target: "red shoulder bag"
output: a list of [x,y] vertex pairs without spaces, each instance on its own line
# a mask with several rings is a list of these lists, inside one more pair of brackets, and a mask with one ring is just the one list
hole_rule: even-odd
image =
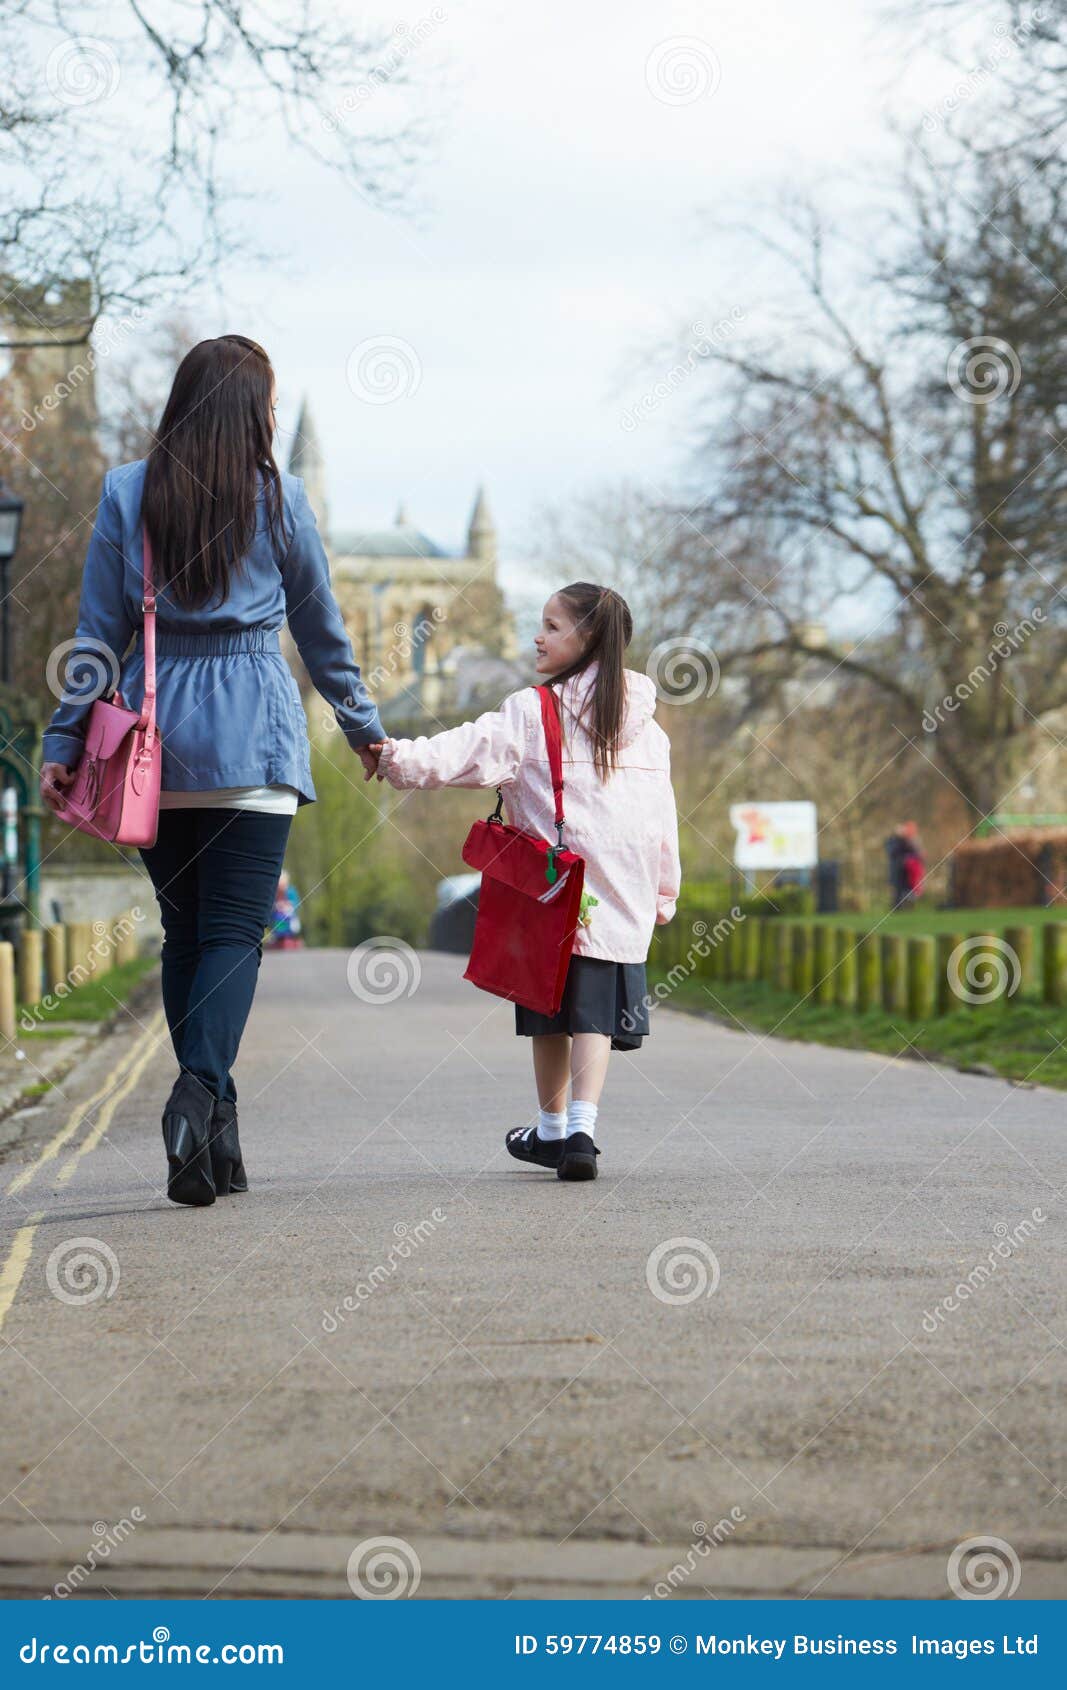
[[503,796],[499,788],[495,814],[473,825],[461,853],[465,862],[482,875],[472,951],[464,977],[481,989],[551,1017],[559,1011],[579,918],[585,868],[584,858],[563,847],[562,735],[555,693],[548,687],[539,687],[541,711],[555,802],[556,844],[508,826],[502,819]]

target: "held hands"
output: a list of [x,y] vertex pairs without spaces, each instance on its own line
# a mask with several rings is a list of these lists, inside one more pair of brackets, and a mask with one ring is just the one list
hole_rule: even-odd
[[64,790],[72,784],[75,778],[76,770],[57,762],[46,762],[42,765],[40,777],[40,796],[43,804],[54,812],[58,811],[63,799]]
[[364,781],[369,781],[375,774],[380,782],[385,779],[384,775],[378,772],[378,765],[381,754],[386,745],[392,745],[391,739],[367,745],[359,748],[357,753],[364,767]]

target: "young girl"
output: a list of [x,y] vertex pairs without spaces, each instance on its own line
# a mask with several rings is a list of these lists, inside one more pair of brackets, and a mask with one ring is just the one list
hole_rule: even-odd
[[[561,715],[567,847],[584,857],[587,922],[578,928],[560,1010],[551,1018],[516,1005],[516,1033],[531,1038],[539,1121],[507,1132],[506,1148],[518,1160],[556,1170],[562,1180],[596,1178],[595,1127],[611,1049],[636,1050],[649,1030],[645,967],[653,926],[672,919],[680,884],[676,806],[670,781],[668,737],[652,718],[657,698],[648,676],[624,669],[623,654],[632,637],[632,617],[624,600],[609,588],[579,582],[554,593],[545,604],[536,643],[536,672],[556,690]],[[377,775],[398,788],[503,786],[508,823],[545,839],[555,838],[553,796],[537,691],[529,686],[507,698],[498,710],[431,737],[381,742]]]

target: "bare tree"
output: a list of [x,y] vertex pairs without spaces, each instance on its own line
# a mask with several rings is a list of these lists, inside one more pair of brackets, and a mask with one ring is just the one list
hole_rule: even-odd
[[[988,813],[1011,785],[1049,715],[1067,704],[1067,623],[1062,596],[1067,574],[1061,539],[1067,480],[1063,452],[1067,306],[1057,281],[1067,256],[1060,172],[1051,168],[1020,182],[1008,159],[1002,171],[960,153],[944,165],[920,159],[909,185],[902,226],[886,235],[887,256],[873,268],[859,308],[832,279],[834,245],[815,212],[798,213],[784,232],[766,238],[790,268],[805,310],[776,340],[717,350],[713,357],[731,373],[731,388],[709,431],[703,461],[708,497],[694,519],[723,551],[756,532],[777,560],[776,580],[761,595],[777,626],[772,637],[731,643],[723,662],[748,665],[769,652],[809,657],[875,684],[900,735],[921,741],[976,816]],[[806,625],[850,595],[866,608],[870,633],[858,643],[811,641]],[[719,577],[688,576],[692,623],[714,612]]]
[[[1067,136],[1067,0],[908,0],[885,7],[891,21],[914,27],[921,39],[941,51],[954,67],[956,81],[943,114],[932,113],[936,124],[943,118],[945,128],[959,131],[961,122],[967,126],[973,144],[1002,158],[1006,149],[1020,158],[1062,154]],[[971,105],[979,95],[991,90],[994,96],[989,114],[978,118]]]
[[[264,127],[279,133],[373,204],[395,206],[405,197],[426,128],[396,96],[411,79],[410,61],[419,41],[354,28],[333,17],[325,0],[306,0],[296,8],[278,0],[76,0],[0,0],[0,37],[11,44],[11,69],[0,97],[0,169],[7,185],[0,217],[0,271],[5,296],[16,303],[73,277],[88,281],[93,296],[89,333],[99,316],[158,303],[184,282],[208,272],[239,246],[231,214],[241,196],[227,169],[230,142]],[[70,345],[88,339],[82,319],[68,325]],[[61,344],[62,326],[51,321],[40,343]],[[31,73],[31,46],[46,68],[43,77]],[[28,326],[23,322],[17,344],[28,345]]]

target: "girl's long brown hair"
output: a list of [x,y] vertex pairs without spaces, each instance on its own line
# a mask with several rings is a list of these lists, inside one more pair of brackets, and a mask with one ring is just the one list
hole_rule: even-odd
[[579,660],[552,678],[551,685],[559,686],[594,662],[598,663],[597,675],[579,717],[593,741],[594,766],[602,781],[617,767],[619,738],[625,710],[626,694],[623,655],[633,635],[632,616],[624,599],[612,589],[580,581],[558,591],[556,595],[567,607],[586,643]]
[[196,344],[180,363],[147,462],[141,514],[152,545],[157,585],[169,584],[175,602],[188,609],[202,608],[214,598],[221,605],[229,595],[232,574],[251,546],[256,530],[256,501],[262,480],[271,541],[279,545],[282,526],[281,478],[273,454],[272,366],[263,347],[242,335],[228,335]]

